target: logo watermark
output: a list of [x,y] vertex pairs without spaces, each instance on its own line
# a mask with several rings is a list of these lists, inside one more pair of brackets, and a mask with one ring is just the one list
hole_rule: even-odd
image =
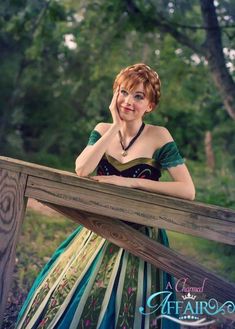
[[[220,314],[230,313],[230,314],[235,312],[235,305],[233,301],[227,301],[221,305],[214,297],[208,300],[197,300],[197,293],[203,293],[206,284],[207,278],[204,279],[200,287],[192,287],[188,285],[189,278],[180,278],[175,284],[174,289],[169,281],[164,289],[166,290],[154,293],[148,297],[146,305],[149,309],[149,312],[144,312],[144,306],[139,307],[139,312],[144,315],[149,315],[155,313],[161,314],[155,318],[157,319],[162,318],[166,318],[180,324],[195,327],[208,325],[213,323],[217,320],[208,320],[207,316],[214,316]],[[182,293],[181,298],[183,300],[172,300],[173,292],[168,289],[175,290],[175,292]],[[156,300],[161,301],[156,304]]]

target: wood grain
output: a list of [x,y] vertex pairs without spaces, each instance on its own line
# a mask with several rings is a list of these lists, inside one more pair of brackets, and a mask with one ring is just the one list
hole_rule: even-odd
[[222,220],[230,221],[235,224],[235,211],[233,210],[213,205],[204,204],[199,202],[185,200],[164,195],[133,189],[121,187],[109,184],[103,184],[95,182],[88,178],[82,178],[73,173],[52,168],[11,158],[0,156],[0,168],[14,171],[24,173],[31,176],[43,178],[56,182],[60,182],[69,185],[82,187],[88,189],[113,195],[146,202],[150,204],[154,204],[168,208],[175,209],[192,213]]
[[80,178],[72,173],[18,160],[5,157],[0,157],[0,268],[0,316],[2,316],[11,278],[15,255],[15,249],[19,231],[24,215],[27,197],[31,197],[50,204],[53,208],[113,242],[154,265],[168,272],[178,278],[185,276],[189,277],[193,285],[200,285],[205,277],[209,278],[207,282],[206,291],[207,295],[216,298],[222,302],[229,299],[234,300],[234,285],[226,281],[208,270],[145,236],[125,223],[127,221],[153,227],[162,228],[183,233],[190,234],[228,244],[235,245],[235,211],[212,205],[206,205],[198,202],[185,200],[139,190],[99,183],[88,178]]
[[[142,192],[142,199],[137,199],[132,196],[132,189],[124,188],[122,195],[106,193],[95,189],[69,185],[63,183],[37,177],[29,176],[26,192],[26,196],[35,198],[35,199],[69,207],[95,214],[105,214],[106,216],[154,227],[163,228],[182,233],[189,234],[233,245],[235,245],[235,218],[214,218],[207,215],[206,208],[204,214],[189,210],[183,209],[183,210],[168,206],[168,207],[148,202],[146,196],[148,193]],[[100,183],[95,182],[96,185],[100,185]]]
[[11,279],[15,262],[16,245],[18,240],[19,233],[22,223],[24,217],[27,199],[24,195],[27,179],[27,175],[4,170],[0,168],[0,328],[3,318],[4,310],[11,282]]
[[226,281],[214,273],[161,244],[128,225],[116,219],[107,217],[94,215],[84,212],[58,205],[47,203],[43,203],[56,210],[108,240],[125,249],[137,256],[157,267],[171,274],[177,278],[183,278],[188,277],[191,284],[191,286],[202,286],[203,279],[207,278],[204,292],[208,298],[215,298],[222,303],[228,300],[235,300],[235,285]]

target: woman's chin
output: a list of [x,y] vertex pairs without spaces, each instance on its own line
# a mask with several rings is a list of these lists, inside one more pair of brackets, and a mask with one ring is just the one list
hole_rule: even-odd
[[130,117],[130,113],[122,112],[120,113],[119,114],[119,115],[121,119],[122,120],[126,121],[130,120],[131,116]]
[[121,113],[119,113],[119,116],[122,121],[126,120],[125,119],[125,115],[124,115]]

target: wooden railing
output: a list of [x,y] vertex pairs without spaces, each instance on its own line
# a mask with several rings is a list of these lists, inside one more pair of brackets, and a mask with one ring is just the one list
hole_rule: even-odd
[[151,239],[135,229],[125,222],[131,222],[161,228],[204,238],[228,244],[235,245],[235,211],[212,205],[207,205],[197,202],[179,199],[133,189],[98,183],[88,178],[79,178],[75,174],[5,157],[0,157],[0,306],[0,327],[11,281],[15,258],[16,246],[22,222],[24,218],[27,201],[29,197],[36,199],[121,247],[146,261],[178,278],[187,277],[194,286],[199,286],[207,278],[205,294],[207,298],[215,298],[222,303],[228,300],[235,301],[235,285],[225,280],[204,267]]

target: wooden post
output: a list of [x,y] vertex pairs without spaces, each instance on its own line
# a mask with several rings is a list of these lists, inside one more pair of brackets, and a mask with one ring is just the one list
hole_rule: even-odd
[[10,287],[15,260],[16,245],[18,240],[19,233],[22,223],[24,217],[27,199],[24,195],[28,175],[6,170],[0,168],[0,265],[1,263],[0,270],[0,328],[3,320],[4,311]]

